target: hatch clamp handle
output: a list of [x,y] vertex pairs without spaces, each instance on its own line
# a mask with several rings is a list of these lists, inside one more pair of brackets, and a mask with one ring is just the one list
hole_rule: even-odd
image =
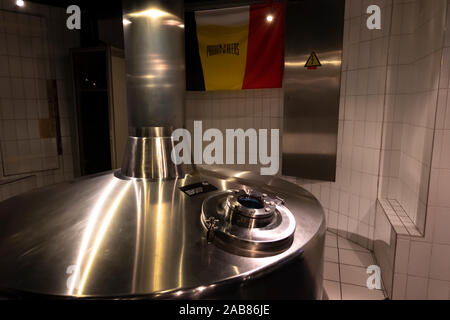
[[215,232],[218,228],[217,223],[221,221],[220,220],[213,217],[211,217],[206,221],[207,233],[206,237],[209,244],[210,243],[213,241],[213,240],[215,236]]

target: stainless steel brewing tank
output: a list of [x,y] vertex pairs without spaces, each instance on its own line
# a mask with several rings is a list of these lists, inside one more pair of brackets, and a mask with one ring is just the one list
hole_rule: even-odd
[[[117,178],[115,173],[103,174],[43,189],[13,198],[0,204],[0,291],[38,294],[61,297],[95,298],[192,299],[321,299],[325,226],[323,209],[313,195],[298,186],[274,177],[262,177],[252,173],[215,170],[194,169],[180,178],[169,180],[146,180]],[[229,242],[228,247],[220,246],[208,232],[202,220],[202,207],[206,200],[228,190],[256,191],[273,199],[284,199],[283,203],[274,204],[287,208],[295,219],[295,231],[289,243],[284,243],[279,252],[271,252],[270,247],[261,247],[267,254],[257,255],[231,250],[236,243]],[[209,187],[184,193],[181,188],[197,184]]]

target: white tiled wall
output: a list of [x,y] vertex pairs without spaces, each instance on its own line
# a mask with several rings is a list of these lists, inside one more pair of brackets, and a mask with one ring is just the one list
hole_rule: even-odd
[[[16,189],[23,191],[56,183],[73,178],[72,138],[73,134],[73,92],[69,49],[79,45],[79,32],[69,31],[66,27],[67,16],[64,9],[26,2],[26,6],[22,8],[15,7],[15,1],[7,0],[0,0],[0,122],[2,129],[0,133],[2,142],[3,156],[0,162],[0,178],[3,183],[1,201],[18,193]],[[39,119],[49,118],[48,109],[46,79],[56,79],[57,83],[63,151],[63,156],[57,156],[55,139],[39,139]]]
[[45,138],[40,136],[39,127],[40,122],[50,119],[49,108],[47,100],[47,81],[50,77],[49,71],[50,60],[48,46],[48,28],[46,19],[38,16],[6,11],[0,11],[0,29],[4,38],[4,47],[6,51],[2,56],[0,74],[3,87],[0,101],[2,126],[1,143],[2,148],[3,170],[5,175],[14,175],[58,168],[57,149],[56,138]]
[[[378,260],[390,252],[396,252],[392,270],[385,266],[383,279],[393,280],[389,285],[392,289],[391,295],[393,299],[450,299],[450,202],[450,175],[447,171],[450,161],[446,154],[450,152],[450,139],[446,139],[446,116],[448,112],[448,95],[450,72],[450,36],[447,30],[450,19],[448,0],[442,1],[395,1],[393,21],[397,26],[393,27],[391,43],[397,43],[398,48],[392,45],[389,60],[388,83],[380,191],[380,197],[397,199],[424,235],[417,237],[398,235],[395,241],[381,241],[382,245],[375,244],[375,252]],[[382,222],[385,215],[377,213],[377,234],[383,234]],[[390,265],[388,259],[384,259],[380,265]],[[429,174],[431,168],[431,180]]]
[[[216,128],[222,131],[225,136],[225,129],[270,129],[279,129],[281,135],[283,108],[283,101],[284,97],[282,89],[266,89],[262,90],[227,91],[209,92],[188,92],[186,104],[186,128],[192,133],[194,121],[202,121],[204,131],[211,128]],[[223,165],[236,170],[248,170],[259,171],[260,165],[237,165]],[[270,153],[270,133],[268,137],[269,151]],[[248,164],[248,147],[246,157]]]
[[394,298],[403,299],[425,298],[430,299],[450,299],[450,183],[450,120],[450,109],[448,96],[450,72],[450,33],[448,29],[450,22],[450,3],[447,3],[447,11],[445,30],[446,30],[443,50],[439,84],[437,110],[431,166],[431,174],[429,194],[427,206],[427,215],[425,231],[425,237],[418,239],[400,239],[397,248],[397,255],[394,282]]
[[441,62],[446,12],[446,0],[426,1],[414,1],[394,2],[394,10],[390,44],[385,119],[383,138],[382,166],[380,184],[380,198],[396,199],[400,203],[421,232],[424,231],[434,129],[435,125],[439,80],[439,73]]
[[[339,142],[338,179],[336,183],[326,184],[311,182],[305,184],[321,201],[328,210],[328,226],[337,229],[339,233],[363,242],[365,238],[375,242],[376,256],[384,274],[385,287],[393,299],[450,299],[450,293],[450,164],[450,134],[447,134],[450,110],[448,95],[450,74],[450,32],[446,31],[446,44],[442,45],[445,31],[449,25],[450,15],[447,11],[447,1],[404,1],[396,0],[384,2],[384,17],[392,9],[392,32],[387,25],[383,41],[390,40],[387,48],[381,40],[377,41],[376,49],[389,60],[384,67],[380,66],[379,72],[386,75],[387,82],[380,76],[374,81],[387,89],[377,93],[386,96],[371,109],[367,103],[372,91],[362,91],[366,84],[365,69],[367,57],[361,59],[361,52],[367,53],[366,44],[357,44],[358,11],[364,11],[366,2],[349,0],[347,4],[346,37],[344,49],[343,85]],[[395,199],[400,203],[419,229],[424,233],[424,237],[398,236],[384,213],[380,215],[378,209],[374,229],[370,222],[367,226],[361,217],[371,216],[375,207],[377,190],[380,197]],[[371,149],[381,157],[379,167],[381,175],[375,174],[376,187],[357,192],[371,185],[370,165],[361,159],[360,150]],[[378,119],[378,112],[373,112],[364,122],[361,114],[378,109],[382,109],[383,133],[371,136],[382,139],[379,144],[366,139],[372,130],[362,132],[361,127]],[[366,31],[363,24],[359,30],[359,40],[364,39]],[[347,186],[357,191],[348,195]]]

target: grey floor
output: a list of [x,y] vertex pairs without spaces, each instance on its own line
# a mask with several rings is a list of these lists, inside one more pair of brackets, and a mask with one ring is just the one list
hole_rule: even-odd
[[325,255],[324,278],[324,286],[327,294],[330,300],[384,300],[385,296],[382,290],[368,290],[366,283],[369,276],[367,273],[367,267],[374,264],[374,259],[372,253],[368,250],[356,244],[338,236],[330,232],[327,232],[326,239]]

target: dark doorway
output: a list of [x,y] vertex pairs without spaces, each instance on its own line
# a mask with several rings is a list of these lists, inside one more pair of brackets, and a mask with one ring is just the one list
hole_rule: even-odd
[[81,175],[88,175],[111,170],[112,169],[111,158],[110,126],[108,86],[107,76],[108,72],[106,54],[105,50],[85,49],[80,50],[73,52],[73,61],[77,102],[78,129],[79,141],[80,170]]

